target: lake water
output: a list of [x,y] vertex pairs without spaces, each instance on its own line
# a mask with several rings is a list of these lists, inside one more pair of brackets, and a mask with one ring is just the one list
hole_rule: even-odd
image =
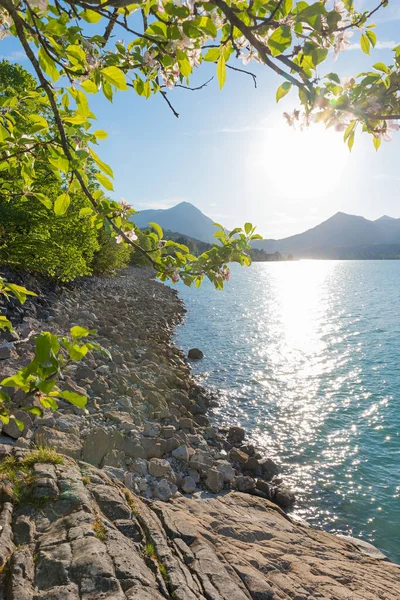
[[285,478],[295,489],[299,499],[295,512],[311,524],[332,532],[357,536],[373,543],[386,552],[393,561],[400,562],[400,261],[301,261],[277,263],[257,263],[248,269],[233,265],[231,279],[223,292],[218,292],[207,282],[198,290],[177,286],[188,310],[185,322],[176,333],[177,342],[184,350],[198,346],[205,354],[204,360],[192,363],[194,372],[207,387],[219,392],[219,406],[213,410],[213,421],[220,424],[238,424],[245,427],[253,441],[264,448],[266,454],[282,461]]

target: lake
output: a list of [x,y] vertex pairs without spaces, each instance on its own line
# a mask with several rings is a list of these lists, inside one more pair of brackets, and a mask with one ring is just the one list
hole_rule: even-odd
[[246,428],[249,436],[264,452],[282,463],[284,477],[296,491],[299,500],[294,512],[313,525],[331,532],[353,535],[374,543],[394,561],[400,562],[400,261],[304,261],[256,264],[247,269],[233,264],[231,280],[223,292],[217,292],[208,281],[199,290],[177,285],[188,311],[184,324],[177,329],[176,343],[186,351],[191,347],[199,347],[205,354],[204,360],[193,363],[193,371],[205,386],[219,393],[218,406],[212,410],[213,422],[221,425],[238,424]]

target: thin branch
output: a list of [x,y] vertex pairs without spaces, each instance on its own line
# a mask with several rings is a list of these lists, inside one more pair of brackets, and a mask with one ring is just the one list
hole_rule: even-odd
[[180,88],[185,89],[191,91],[197,91],[202,89],[208,85],[214,78],[214,76],[207,81],[201,85],[197,87],[193,87],[187,86],[181,84],[177,84],[176,83],[175,88]]
[[226,68],[238,72],[251,76],[253,78],[253,82],[256,89],[257,87],[257,76],[253,73],[244,69],[238,68],[228,64],[226,64]]
[[179,114],[175,109],[168,98],[167,93],[162,89],[160,89],[160,92],[163,98],[168,105],[171,110],[176,118],[179,118]]
[[385,4],[387,4],[388,0],[381,0],[381,1],[377,7],[366,14],[362,16],[355,22],[346,26],[337,29],[337,31],[342,31],[356,27],[364,23],[372,17],[380,8],[384,7]]
[[114,11],[110,18],[105,30],[103,37],[106,43],[107,43],[111,35],[113,29],[116,23],[118,11],[118,9],[114,9]]

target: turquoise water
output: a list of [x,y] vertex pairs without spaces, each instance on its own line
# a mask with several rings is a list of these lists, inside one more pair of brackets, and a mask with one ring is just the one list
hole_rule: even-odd
[[184,350],[198,346],[206,355],[202,361],[193,364],[194,371],[206,386],[219,392],[219,404],[212,412],[215,422],[222,424],[239,424],[245,427],[254,441],[265,449],[266,454],[278,458],[283,463],[285,476],[296,490],[299,501],[295,512],[311,524],[332,532],[357,536],[373,543],[386,552],[393,561],[400,561],[400,261],[300,261],[283,263],[257,263],[247,269],[234,265],[231,280],[223,292],[218,292],[207,283],[198,290],[179,287],[179,292],[188,309],[185,322],[177,331],[177,342]]

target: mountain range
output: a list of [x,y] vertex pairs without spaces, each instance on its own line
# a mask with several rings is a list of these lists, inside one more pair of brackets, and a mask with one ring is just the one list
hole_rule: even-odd
[[[254,242],[254,247],[263,250],[267,253],[279,252],[283,254],[292,254],[297,258],[335,258],[339,259],[376,258],[400,258],[400,220],[385,215],[374,221],[358,216],[339,212],[322,223],[302,233],[282,239],[270,239]],[[145,228],[149,222],[155,222],[165,229],[180,233],[208,243],[216,242],[213,236],[216,230],[212,220],[191,204],[187,202],[183,202],[171,208],[156,210],[144,210],[133,217],[136,224],[141,228]]]
[[203,214],[200,210],[190,203],[184,201],[168,209],[154,209],[144,210],[134,215],[133,220],[138,227],[142,229],[146,228],[149,222],[154,222],[160,225],[163,229],[183,234],[200,241],[210,243],[214,243],[217,239],[213,237],[216,230],[213,220]]

